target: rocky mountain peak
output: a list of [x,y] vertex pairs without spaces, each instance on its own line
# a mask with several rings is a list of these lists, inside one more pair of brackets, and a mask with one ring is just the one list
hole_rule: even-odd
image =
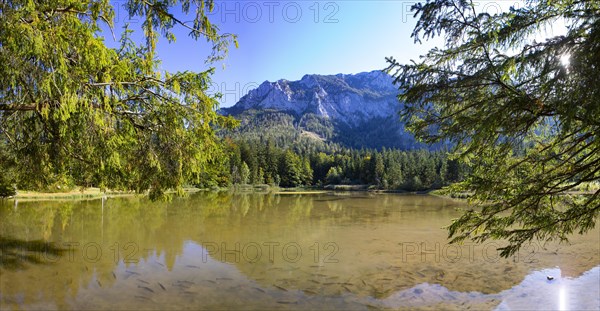
[[235,115],[251,109],[259,110],[266,109],[291,113],[297,116],[310,113],[352,126],[376,117],[395,116],[398,107],[397,96],[397,88],[392,84],[393,78],[381,71],[373,71],[355,74],[320,75],[312,74],[304,75],[300,81],[290,81],[282,79],[275,82],[264,81],[258,88],[251,91],[232,107],[223,109],[223,113]]

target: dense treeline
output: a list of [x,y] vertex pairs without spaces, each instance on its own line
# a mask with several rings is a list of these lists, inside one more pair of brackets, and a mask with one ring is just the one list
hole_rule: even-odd
[[[375,189],[418,191],[438,188],[462,180],[467,170],[466,166],[453,159],[449,159],[445,152],[421,150],[405,151],[384,148],[380,151],[367,149],[360,150],[344,148],[337,145],[323,145],[321,149],[309,144],[297,143],[283,148],[271,140],[234,140],[225,138],[222,150],[191,183],[202,188],[223,187],[245,184],[264,184],[283,187],[341,185],[368,185]],[[93,180],[89,180],[75,173],[73,180],[67,184],[62,184],[60,189],[68,190],[76,186],[92,187],[97,185]],[[14,187],[0,176],[0,196],[9,196],[14,194]],[[24,185],[16,185],[20,189],[40,190]]]
[[263,141],[235,141],[226,139],[225,155],[214,162],[211,169],[198,178],[200,187],[228,186],[234,184],[267,184],[285,187],[308,186],[321,186],[335,184],[344,184],[348,185],[367,184],[379,189],[402,190],[415,191],[438,188],[461,180],[466,172],[466,167],[455,160],[448,158],[445,152],[433,152],[425,150],[403,151],[394,149],[370,150],[361,150],[341,148],[332,153],[324,152],[315,148],[304,148],[301,144],[288,148],[277,147],[271,140]]

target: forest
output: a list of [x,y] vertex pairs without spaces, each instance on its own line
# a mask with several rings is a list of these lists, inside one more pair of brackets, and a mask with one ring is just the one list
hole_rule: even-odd
[[236,140],[225,138],[223,155],[214,161],[208,170],[202,173],[197,180],[196,186],[203,188],[220,187],[238,184],[265,184],[284,187],[340,185],[369,185],[371,189],[417,191],[436,189],[462,180],[467,172],[467,167],[455,159],[448,157],[447,152],[441,151],[416,150],[408,151],[383,148],[382,150],[345,148],[338,146],[328,153],[312,146],[299,143],[285,147],[278,147],[271,139],[251,140]]
[[[380,150],[348,148],[338,144],[316,142],[310,139],[279,142],[270,135],[256,137],[243,135],[222,138],[220,151],[213,157],[200,173],[193,175],[187,185],[205,189],[225,188],[237,185],[267,185],[273,187],[306,187],[321,188],[332,185],[360,185],[362,189],[382,190],[423,191],[437,189],[461,181],[468,172],[468,167],[457,160],[450,157],[446,150],[432,151],[426,149],[412,150],[403,150],[385,147]],[[9,196],[15,193],[14,184],[19,190],[67,191],[80,187],[102,187],[102,177],[99,172],[89,172],[72,167],[70,176],[61,183],[41,188],[26,182],[14,183],[15,179],[8,179],[9,175],[0,176],[0,196]]]

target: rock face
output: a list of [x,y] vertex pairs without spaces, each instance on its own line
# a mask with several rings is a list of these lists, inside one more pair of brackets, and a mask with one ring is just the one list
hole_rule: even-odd
[[373,71],[351,75],[340,74],[327,76],[321,75],[306,75],[298,81],[279,80],[275,82],[264,81],[258,88],[251,91],[245,96],[233,107],[222,109],[225,113],[235,115],[251,109],[261,110],[268,109],[285,112],[299,116],[310,113],[352,126],[376,117],[385,117],[395,116],[399,106],[396,96],[398,90],[392,83],[392,77],[380,71]]
[[[297,81],[279,80],[275,82],[266,81],[243,97],[233,107],[221,109],[221,113],[238,117],[242,120],[242,126],[238,131],[256,131],[264,120],[283,119],[287,116],[287,124],[291,119],[293,128],[299,133],[312,132],[325,140],[340,143],[348,147],[365,147],[370,148],[393,147],[404,149],[411,149],[424,146],[416,144],[413,136],[405,132],[398,116],[400,105],[397,98],[398,88],[394,86],[392,77],[380,71],[372,71],[356,74],[318,75],[310,74]],[[267,128],[274,122],[268,122]]]

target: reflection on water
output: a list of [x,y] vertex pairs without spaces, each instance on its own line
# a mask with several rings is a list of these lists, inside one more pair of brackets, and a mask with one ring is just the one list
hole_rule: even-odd
[[462,309],[469,307],[480,309],[600,309],[599,263],[600,231],[596,229],[585,236],[574,236],[570,245],[531,244],[510,260],[498,258],[496,249],[502,243],[447,245],[444,226],[459,214],[460,203],[432,196],[380,194],[250,195],[200,193],[168,203],[151,202],[143,198],[125,198],[71,202],[0,202],[0,308],[5,309],[355,309],[381,308]]
[[[557,268],[531,272],[520,284],[497,294],[484,294],[477,292],[463,292],[451,291],[442,285],[423,283],[409,289],[397,292],[385,299],[379,300],[372,300],[370,303],[389,308],[395,308],[408,307],[412,308],[423,307],[425,301],[430,308],[441,309],[464,308],[467,304],[477,306],[477,309],[492,309],[495,305],[497,310],[597,310],[600,306],[600,267],[596,267],[576,278],[561,278],[561,270]],[[548,281],[548,276],[555,278]]]

